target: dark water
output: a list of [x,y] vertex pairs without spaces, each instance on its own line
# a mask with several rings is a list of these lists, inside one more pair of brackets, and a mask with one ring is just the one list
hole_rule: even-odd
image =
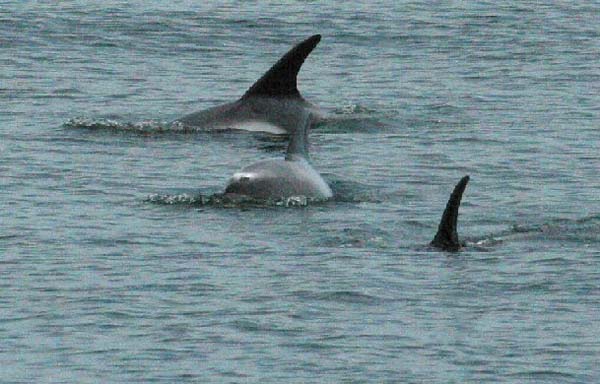
[[[193,2],[61,2],[3,1],[0,10],[0,383],[165,382],[459,383],[466,382],[548,383],[591,383],[600,381],[600,192],[599,182],[600,6],[597,2],[524,5],[519,2],[369,2],[364,4],[225,2],[203,5]],[[187,113],[237,98],[293,44],[317,32],[324,38],[300,72],[300,89],[307,99],[332,111],[332,118],[311,133],[313,163],[338,190],[338,198],[328,203],[279,206],[201,204],[199,197],[221,192],[229,176],[252,161],[281,156],[286,142],[261,134],[183,132],[163,124]],[[472,175],[461,213],[461,235],[483,244],[453,255],[426,249],[452,186],[465,174]]]

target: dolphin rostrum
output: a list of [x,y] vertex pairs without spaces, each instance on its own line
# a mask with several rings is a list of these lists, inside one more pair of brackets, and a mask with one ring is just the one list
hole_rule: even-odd
[[[185,126],[198,127],[209,130],[214,129],[236,129],[256,131],[264,131],[278,134],[293,133],[299,119],[297,112],[307,110],[313,112],[313,118],[318,109],[302,97],[297,88],[297,75],[306,58],[320,41],[321,35],[316,34],[310,37],[293,47],[258,80],[251,86],[241,98],[235,101],[190,114],[175,120]],[[292,108],[298,106],[302,108]]]
[[312,167],[308,153],[308,133],[311,123],[311,114],[305,111],[303,117],[297,127],[291,135],[285,159],[273,159],[261,161],[246,167],[232,176],[224,193],[244,195],[260,199],[271,199],[288,198],[294,196],[303,196],[307,198],[318,200],[326,200],[333,196],[332,190],[318,172]]

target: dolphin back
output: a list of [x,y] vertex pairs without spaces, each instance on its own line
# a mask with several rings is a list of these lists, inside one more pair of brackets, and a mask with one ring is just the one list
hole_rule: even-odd
[[455,187],[448,201],[440,222],[439,224],[437,233],[431,243],[432,246],[446,251],[457,251],[461,248],[461,244],[459,240],[457,229],[458,213],[462,197],[470,178],[468,175],[463,177]]
[[321,35],[317,34],[312,36],[298,44],[289,51],[276,63],[257,81],[252,86],[241,98],[244,99],[255,96],[270,97],[278,96],[279,97],[295,97],[302,98],[297,88],[297,75],[306,58],[312,51],[320,41]]

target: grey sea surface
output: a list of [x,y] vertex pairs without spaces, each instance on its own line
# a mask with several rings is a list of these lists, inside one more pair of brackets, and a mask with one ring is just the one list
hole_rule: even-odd
[[[600,6],[599,2],[403,2],[289,2],[85,1],[2,1],[0,7],[0,383],[592,383],[600,382]],[[308,100],[330,111],[330,118],[310,132],[312,163],[332,185],[338,197],[325,203],[259,205],[206,203],[203,197],[222,192],[229,177],[248,163],[284,155],[286,140],[263,133],[183,131],[167,123],[188,113],[236,99],[292,45],[317,32],[324,37],[299,72],[299,89]],[[461,208],[460,236],[476,243],[457,253],[440,252],[427,248],[453,185],[466,173],[472,177]]]

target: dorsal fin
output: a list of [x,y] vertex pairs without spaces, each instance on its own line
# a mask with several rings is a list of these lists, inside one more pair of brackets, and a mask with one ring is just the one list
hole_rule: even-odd
[[431,243],[432,246],[447,251],[458,251],[461,247],[458,235],[457,228],[458,213],[462,197],[465,189],[470,179],[468,175],[463,177],[455,187],[449,199],[439,224],[438,230],[434,238]]
[[273,96],[296,97],[301,97],[297,87],[297,75],[306,58],[320,41],[321,35],[317,34],[312,36],[298,44],[289,51],[276,63],[257,81],[252,86],[242,97],[242,99],[254,96]]
[[298,125],[294,131],[291,134],[285,159],[289,161],[296,160],[301,157],[306,160],[310,160],[308,149],[308,135],[311,124],[311,114],[308,112],[304,112],[299,119]]

